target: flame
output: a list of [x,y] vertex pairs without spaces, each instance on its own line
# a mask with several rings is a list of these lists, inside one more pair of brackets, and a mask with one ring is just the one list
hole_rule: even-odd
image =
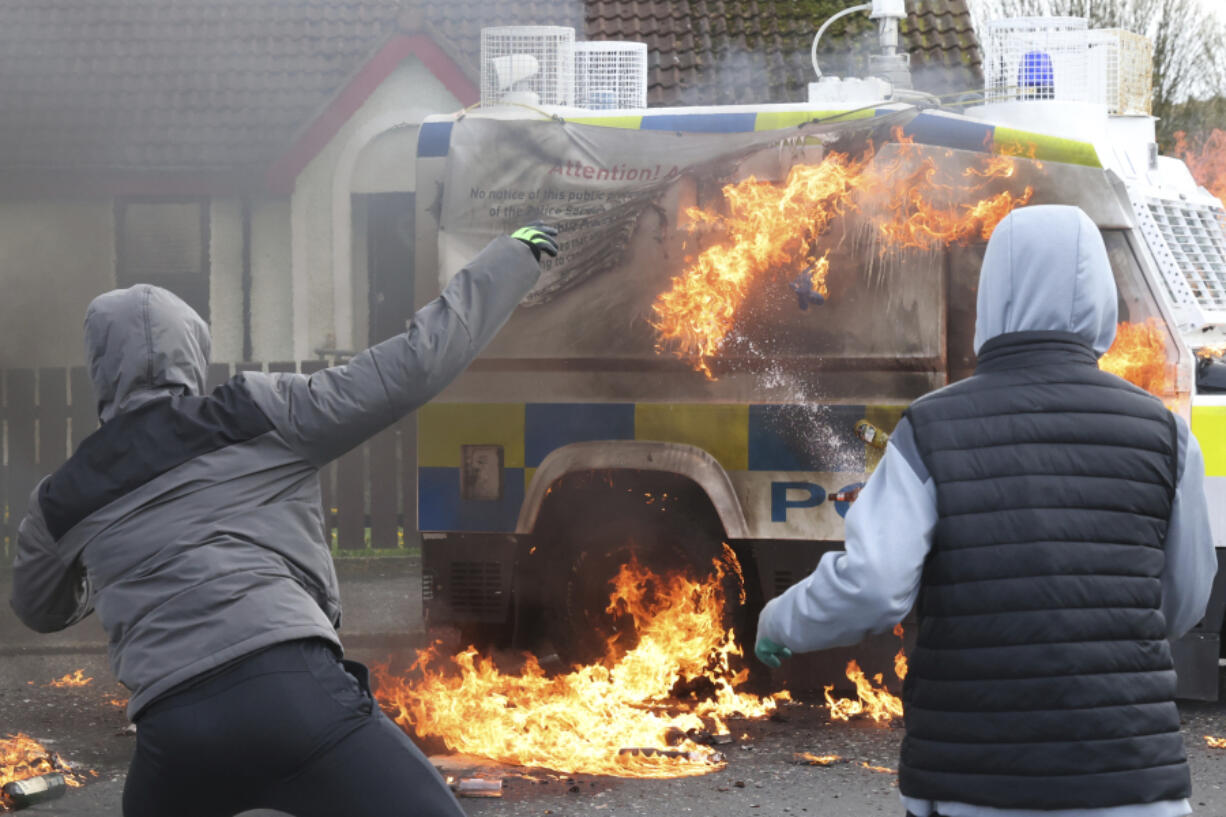
[[832,153],[817,165],[803,164],[792,167],[782,188],[752,177],[722,189],[727,215],[692,207],[686,211],[692,225],[721,227],[727,241],[707,247],[672,283],[672,288],[656,298],[651,323],[658,333],[657,347],[674,346],[677,356],[691,360],[697,369],[714,378],[706,361],[720,351],[754,280],[769,271],[791,268],[800,262],[814,266],[814,289],[821,294],[825,287],[825,266],[817,263],[815,243],[850,196],[856,179],[862,175],[872,154],[856,161],[843,154]]
[[877,673],[871,681],[865,676],[857,661],[853,660],[847,664],[846,675],[856,686],[858,700],[846,699],[834,699],[831,694],[834,685],[828,685],[824,687],[826,701],[830,709],[832,719],[841,720],[849,720],[853,717],[863,715],[872,719],[878,723],[887,723],[896,718],[902,718],[903,708],[901,700],[887,691],[883,685],[883,674]]
[[1179,131],[1175,133],[1174,155],[1184,161],[1197,182],[1226,205],[1226,131],[1215,129],[1195,140],[1195,146],[1190,145],[1185,132]]
[[[882,725],[903,716],[902,701],[883,687],[883,674],[877,673],[870,682],[854,659],[848,663],[845,676],[856,685],[857,699],[835,699],[832,695],[833,685],[824,686],[825,698],[833,720],[846,720],[863,715]],[[907,657],[901,645],[894,659],[894,672],[900,680],[905,679],[908,671]],[[899,622],[892,631],[895,636],[902,639],[904,634],[903,624]]]
[[1213,360],[1220,360],[1226,353],[1226,344],[1220,344],[1216,345],[1207,345],[1195,349],[1195,353],[1198,358],[1205,358]]
[[822,755],[815,755],[809,752],[794,753],[793,760],[796,764],[805,765],[828,766],[845,761],[842,757],[836,754]]
[[69,688],[86,686],[93,681],[93,677],[84,677],[84,669],[78,669],[73,672],[67,674],[58,679],[51,681],[47,686],[59,688]]
[[1221,738],[1205,735],[1204,737],[1208,746],[1211,748],[1226,749],[1226,738]]
[[1122,322],[1118,325],[1115,339],[1109,350],[1099,359],[1099,367],[1105,371],[1115,374],[1159,397],[1170,397],[1174,392],[1174,369],[1166,359],[1166,341],[1161,324],[1152,317],[1141,323]]
[[[908,665],[904,649],[901,645],[894,659],[894,666],[896,675],[900,680],[905,679],[908,671]],[[903,638],[904,631],[901,621],[893,628],[893,634],[901,639]]]
[[978,157],[979,164],[955,175],[940,166],[930,154],[916,162],[911,141],[896,129],[895,138],[903,147],[892,160],[872,163],[876,151],[872,145],[858,158],[832,151],[820,163],[794,165],[781,185],[749,178],[722,188],[723,210],[691,208],[686,212],[692,229],[719,231],[723,239],[686,259],[687,267],[655,301],[650,321],[657,334],[657,352],[668,350],[714,380],[709,361],[721,352],[755,281],[785,273],[791,278],[797,270],[811,270],[812,291],[827,298],[828,250],[819,246],[836,216],[852,210],[866,215],[883,254],[907,248],[925,250],[987,238],[1006,213],[1029,202],[1034,190],[1028,187],[1018,196],[1007,191],[985,196],[986,186],[1015,176],[1017,163],[1011,151]]
[[[519,675],[505,674],[471,647],[444,662],[434,647],[419,652],[413,668],[422,674],[415,682],[389,675],[386,667],[375,667],[380,680],[377,697],[398,723],[422,736],[439,736],[449,749],[511,764],[547,768],[561,772],[659,778],[706,774],[723,766],[723,756],[691,739],[688,730],[727,733],[727,717],[762,717],[772,712],[780,701],[790,699],[786,691],[764,699],[737,691],[749,672],[732,670],[732,656],[743,656],[733,631],[723,629],[724,576],[740,574],[732,550],[725,547],[705,582],[680,574],[659,577],[633,559],[613,579],[608,611],[632,618],[638,635],[637,646],[618,656],[611,643],[604,660],[549,678],[532,655]],[[709,680],[713,693],[706,700],[678,702],[670,696],[676,682]]]
[[[0,740],[0,789],[11,782],[22,780],[54,772],[62,773],[68,786],[79,787],[84,784],[79,776],[59,755],[49,751],[38,741],[26,734],[18,732]],[[0,796],[0,812],[5,811],[5,803]]]
[[872,771],[887,774],[897,774],[897,770],[887,767],[872,765],[866,762],[860,762],[861,766]]
[[106,701],[110,705],[117,708],[124,709],[128,706],[129,700],[127,699],[115,698],[111,698]]

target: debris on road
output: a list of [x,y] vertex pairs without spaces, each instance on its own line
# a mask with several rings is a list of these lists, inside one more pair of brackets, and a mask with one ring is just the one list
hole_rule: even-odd
[[498,798],[502,796],[503,783],[502,779],[474,778],[464,778],[459,781],[455,788],[457,795],[461,797],[480,798]]

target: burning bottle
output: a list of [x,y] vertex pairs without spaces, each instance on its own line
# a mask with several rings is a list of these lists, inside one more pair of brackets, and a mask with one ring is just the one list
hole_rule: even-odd
[[856,423],[854,430],[857,436],[867,444],[883,450],[885,449],[889,439],[889,434],[885,432],[870,422],[866,419],[862,419]]
[[4,802],[12,804],[13,808],[19,809],[45,802],[61,797],[66,791],[67,783],[63,774],[56,772],[11,782],[3,787]]
[[831,502],[845,502],[849,503],[854,502],[863,488],[863,483],[833,493],[829,493],[827,499]]

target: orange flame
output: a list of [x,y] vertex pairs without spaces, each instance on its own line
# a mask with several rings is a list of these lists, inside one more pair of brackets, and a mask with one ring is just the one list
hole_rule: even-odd
[[1226,749],[1226,738],[1219,738],[1206,735],[1204,737],[1208,746],[1212,748]]
[[84,669],[78,669],[73,672],[67,674],[58,679],[49,682],[48,686],[58,688],[66,688],[83,687],[89,684],[93,681],[93,677],[84,677]]
[[1201,358],[1207,358],[1215,360],[1220,360],[1226,353],[1226,344],[1220,344],[1218,345],[1211,345],[1199,347],[1195,351],[1196,355]]
[[814,244],[849,197],[871,154],[857,161],[834,152],[818,165],[795,165],[782,188],[750,178],[723,188],[727,215],[692,207],[686,212],[693,225],[712,225],[722,229],[728,240],[705,249],[655,302],[651,323],[657,332],[657,348],[672,346],[678,356],[692,361],[696,368],[713,378],[707,360],[719,353],[754,280],[769,271],[788,269],[800,263],[813,266],[815,291],[824,292],[827,264],[819,264]]
[[[0,789],[9,783],[55,772],[63,773],[66,783],[72,787],[80,787],[83,783],[79,776],[59,755],[49,751],[38,741],[24,733],[8,734],[6,739],[0,739]],[[3,799],[0,797],[0,812],[5,811]]]
[[[505,674],[471,647],[450,659],[451,671],[433,668],[441,661],[435,647],[419,652],[413,668],[422,674],[417,682],[390,676],[386,667],[377,667],[379,700],[398,723],[422,736],[439,736],[449,749],[512,764],[547,768],[561,772],[659,778],[707,774],[723,765],[722,755],[687,738],[688,730],[727,733],[727,717],[762,717],[775,710],[778,701],[790,699],[786,692],[764,699],[737,691],[749,672],[732,670],[732,657],[743,655],[732,630],[723,629],[724,576],[740,573],[730,549],[713,561],[713,574],[702,582],[683,575],[658,576],[632,559],[615,577],[608,610],[632,617],[639,638],[636,646],[619,657],[611,647],[603,662],[574,668],[570,673],[549,678],[532,655],[519,675]],[[678,680],[691,681],[700,678],[708,680],[714,693],[707,700],[676,702],[670,694]]]
[[111,698],[106,701],[111,706],[121,709],[126,709],[130,700],[127,699],[115,698]]
[[1184,161],[1197,182],[1226,205],[1226,131],[1214,129],[1209,133],[1193,140],[1195,144],[1190,146],[1186,132],[1180,131],[1175,133],[1174,155]]
[[1174,394],[1175,388],[1174,367],[1168,363],[1166,355],[1166,342],[1162,326],[1157,320],[1151,318],[1142,323],[1121,322],[1118,326],[1115,339],[1109,350],[1099,359],[1099,368],[1114,374],[1159,397],[1168,398]]
[[836,754],[822,755],[815,755],[809,752],[794,753],[793,762],[799,765],[829,766],[845,761],[842,757]]
[[[908,671],[908,667],[907,660],[904,649],[901,645],[894,659],[894,666],[896,675],[900,680],[905,679]],[[900,621],[893,630],[893,634],[901,639],[903,638],[904,630]]]
[[866,762],[861,762],[861,766],[872,771],[885,774],[897,774],[897,770],[892,768],[880,766],[872,765]]
[[891,161],[874,163],[875,149],[871,146],[857,159],[841,153],[828,153],[820,163],[794,165],[780,186],[751,177],[723,188],[723,214],[713,209],[689,208],[690,229],[716,229],[724,238],[687,261],[687,267],[655,301],[650,322],[657,334],[657,352],[668,350],[714,380],[709,361],[721,352],[754,283],[762,278],[809,269],[813,291],[828,298],[826,279],[829,270],[828,251],[818,247],[836,216],[852,210],[866,215],[882,254],[906,248],[922,250],[987,238],[1000,220],[1013,209],[1028,203],[1034,192],[1029,186],[1018,196],[1006,191],[984,196],[984,189],[991,183],[1012,178],[1017,170],[1013,155],[984,155],[977,160],[982,164],[952,175],[929,155],[914,163],[915,146],[897,130],[894,137],[903,147]]
[[824,687],[826,701],[830,709],[832,720],[847,720],[862,715],[872,719],[878,723],[887,723],[896,718],[901,718],[903,714],[902,701],[883,687],[883,674],[877,673],[871,681],[865,676],[857,661],[853,660],[847,665],[846,676],[855,684],[857,692],[857,700],[847,699],[834,699],[832,695],[833,685],[828,685]]

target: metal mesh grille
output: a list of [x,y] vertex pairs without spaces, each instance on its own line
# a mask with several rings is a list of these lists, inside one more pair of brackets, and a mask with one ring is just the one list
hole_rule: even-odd
[[792,572],[787,570],[776,570],[774,573],[774,596],[779,596],[784,592],[794,583]]
[[500,614],[503,609],[501,573],[500,563],[493,561],[452,561],[450,565],[450,576],[451,598],[453,609],[457,614],[479,616]]
[[574,98],[574,28],[546,26],[487,27],[481,31],[481,104],[514,103],[533,105],[572,105]]
[[[1204,311],[1226,311],[1226,212],[1220,208],[1202,205],[1190,205],[1176,201],[1151,198],[1147,201],[1148,212],[1153,219],[1166,251],[1156,250],[1160,266],[1178,271],[1186,282],[1197,305]],[[1180,302],[1177,289],[1168,282],[1168,292],[1176,303]]]
[[647,48],[646,43],[602,41],[598,42],[581,42],[575,44],[575,66],[576,106],[594,109],[630,109],[646,107],[647,83]]
[[1089,96],[1087,101],[1106,104],[1109,113],[1121,115],[1149,115],[1152,105],[1152,42],[1144,36],[1120,29],[1106,29],[1087,32],[1089,37]]
[[989,22],[985,65],[986,95],[988,103],[1020,100],[1089,101],[1087,82],[1088,40],[1085,18],[1052,17],[1048,18],[1016,18]]

